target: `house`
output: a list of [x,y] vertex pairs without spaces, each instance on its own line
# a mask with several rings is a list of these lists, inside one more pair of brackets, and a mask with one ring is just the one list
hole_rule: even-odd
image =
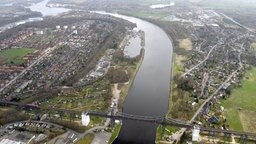
[[216,116],[212,116],[212,117],[208,119],[208,123],[209,122],[213,124],[217,124],[219,121],[219,120]]

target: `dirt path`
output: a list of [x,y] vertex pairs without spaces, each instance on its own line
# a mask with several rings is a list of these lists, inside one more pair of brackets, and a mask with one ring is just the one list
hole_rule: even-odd
[[112,85],[112,90],[113,98],[118,99],[120,98],[120,94],[121,90],[118,89],[118,84],[117,83]]

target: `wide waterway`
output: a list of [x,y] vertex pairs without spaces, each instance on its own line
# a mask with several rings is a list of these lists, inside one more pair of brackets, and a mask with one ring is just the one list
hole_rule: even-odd
[[[168,36],[162,29],[155,25],[143,20],[136,18],[117,14],[113,14],[107,13],[113,16],[125,19],[129,21],[137,24],[137,28],[145,32],[145,53],[144,58],[142,63],[131,87],[128,95],[126,99],[125,99],[123,112],[129,114],[147,116],[162,116],[166,114],[168,110],[169,91],[170,85],[171,72],[172,58],[172,51],[173,53],[172,43]],[[155,143],[155,137],[157,125],[156,124],[141,122],[125,120],[123,123],[121,130],[118,137],[114,142],[116,144],[151,144]],[[42,3],[37,4],[37,11],[45,12],[45,5],[47,0]],[[50,15],[55,15],[59,13],[59,11],[53,12],[55,11],[51,11]],[[103,12],[97,12],[103,14],[108,14]]]
[[63,8],[47,7],[47,3],[51,0],[44,0],[44,1],[31,5],[29,8],[33,11],[41,12],[43,16],[55,16],[62,13],[70,11],[70,9]]
[[[131,87],[128,95],[125,100],[123,112],[129,114],[147,116],[162,116],[166,114],[168,110],[168,105],[170,82],[171,75],[172,55],[173,49],[171,41],[166,33],[162,29],[155,25],[146,21],[137,18],[115,14],[110,14],[110,15],[128,20],[129,21],[137,24],[137,28],[145,32],[145,52],[144,59],[137,74]],[[117,139],[114,142],[114,144],[151,144],[155,143],[156,130],[157,126],[156,124],[126,120],[123,123],[122,127]],[[101,12],[99,13],[106,14],[105,12]]]

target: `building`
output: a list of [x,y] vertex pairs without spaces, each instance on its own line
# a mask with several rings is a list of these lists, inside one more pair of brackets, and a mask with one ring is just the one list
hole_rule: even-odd
[[87,126],[89,125],[90,121],[90,116],[86,114],[88,113],[82,113],[81,118],[82,125]]
[[0,142],[0,144],[26,144],[26,143],[15,141],[7,139],[2,139]]
[[197,126],[196,125],[192,131],[192,141],[195,141],[193,142],[197,141],[198,143],[200,136],[200,128]]

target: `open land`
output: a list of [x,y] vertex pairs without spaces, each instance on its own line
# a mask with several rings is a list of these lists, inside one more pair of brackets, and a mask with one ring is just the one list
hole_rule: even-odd
[[244,78],[241,83],[241,87],[238,88],[233,91],[232,92],[230,96],[227,100],[223,100],[222,103],[225,109],[225,113],[227,117],[227,120],[230,121],[230,127],[235,129],[236,130],[246,131],[251,132],[255,132],[256,130],[254,126],[255,126],[255,116],[256,112],[255,105],[256,99],[255,90],[256,78],[255,80],[256,74],[256,68],[253,68],[253,69],[246,72]]
[[24,63],[24,59],[23,59],[25,56],[34,52],[34,49],[22,48],[17,48],[13,49],[9,49],[4,51],[0,53],[0,58],[3,59],[5,65],[6,64],[11,63],[16,65],[20,65]]

